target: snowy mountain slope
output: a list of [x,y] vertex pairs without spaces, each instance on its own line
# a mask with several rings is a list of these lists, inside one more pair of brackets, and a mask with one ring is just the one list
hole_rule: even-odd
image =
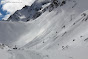
[[[0,43],[7,44],[5,45],[11,46],[11,48],[15,46],[16,45],[18,49],[11,49],[10,51],[6,50],[5,51],[7,52],[4,52],[1,50],[0,51],[2,51],[0,55],[2,55],[2,52],[7,54],[8,55],[11,54],[9,55],[11,56],[6,56],[7,59],[39,59],[88,59],[88,41],[88,13],[87,0],[75,0],[77,1],[71,0],[66,0],[65,2],[61,0],[57,0],[61,2],[60,3],[56,8],[56,5],[49,4],[48,7],[48,9],[47,10],[45,6],[43,10],[46,9],[43,14],[36,19],[32,21],[27,22],[23,22],[19,21],[20,22],[2,21],[0,23],[0,28],[1,26],[0,33]],[[40,0],[36,1],[40,3],[42,1]],[[4,59],[6,58],[1,57]],[[50,7],[53,6],[55,7]],[[47,0],[43,0],[45,1]]]
[[[76,29],[77,27],[80,26],[80,24],[82,24],[82,20],[84,22],[83,19],[86,19],[87,18],[87,14],[84,16],[85,13],[87,13],[87,12],[82,13],[81,15],[77,16],[79,14],[79,12],[81,12],[80,10],[79,12],[74,11],[74,9],[72,10],[71,5],[70,5],[70,9],[69,9],[69,6],[68,6],[69,4],[72,4],[72,2],[68,3],[68,5],[67,5],[68,7],[65,6],[61,8],[59,7],[53,11],[51,13],[45,12],[43,15],[38,18],[36,20],[38,20],[38,21],[42,19],[42,21],[40,24],[44,23],[45,20],[47,19],[49,25],[49,27],[46,29],[46,31],[44,31],[44,34],[42,34],[42,36],[39,37],[37,37],[33,40],[34,41],[36,42],[36,41],[39,41],[38,44],[40,41],[43,41],[43,39],[49,39],[50,40],[50,39],[53,38],[52,40],[54,40],[55,37],[56,37],[56,34],[57,36],[62,35],[63,37],[64,33],[66,33],[67,31],[73,31],[75,33],[73,30],[73,28]],[[29,47],[31,45],[35,43],[32,42],[28,44]],[[78,23],[78,25],[74,26],[73,25],[75,25],[76,23]],[[59,35],[57,35],[57,33],[59,33]],[[71,26],[73,26],[72,29]],[[48,37],[50,36],[51,38]],[[66,7],[65,9],[64,7]],[[54,36],[52,37],[52,35]],[[66,28],[66,29],[63,29]],[[49,33],[49,34],[46,34]],[[77,9],[77,10],[79,10]],[[57,10],[59,10],[57,11]],[[86,23],[85,24],[86,25]],[[58,26],[58,25],[60,25]],[[67,8],[67,9],[66,9]],[[46,15],[46,16],[45,15]],[[82,16],[81,16],[82,15]],[[45,17],[44,17],[45,16]],[[77,16],[77,17],[76,16]],[[52,18],[53,17],[53,18]],[[64,18],[63,18],[64,17]],[[63,20],[63,21],[62,21]],[[46,23],[47,24],[47,23]],[[63,35],[62,34],[63,34]],[[48,35],[48,36],[47,36]],[[55,37],[54,37],[55,36]],[[43,37],[43,38],[42,37]],[[53,37],[54,37],[54,38]],[[42,38],[42,39],[41,38]],[[48,44],[48,43],[47,43]],[[42,46],[42,45],[41,46]]]
[[[5,21],[0,23],[0,27],[3,27],[0,29],[0,33],[1,33],[0,38],[1,38],[0,42],[4,44],[7,44],[7,45],[13,45],[14,43],[17,45],[20,46],[20,45],[23,46],[24,44],[27,44],[29,41],[31,41],[32,39],[35,38],[36,36],[39,35],[38,33],[40,33],[40,31],[43,27],[40,26],[37,22],[35,23],[34,22],[31,24],[31,23],[24,23],[24,22],[8,22],[6,21],[6,22]],[[4,24],[2,25],[2,24]],[[32,35],[34,35],[32,36]],[[16,41],[16,43],[15,42]],[[13,43],[11,44],[11,43]],[[21,43],[19,44],[19,43]],[[37,24],[37,25],[36,25]],[[47,24],[46,24],[47,25]],[[43,25],[44,26],[44,25]],[[4,36],[4,37],[3,37]],[[18,42],[18,43],[17,42]],[[16,43],[17,43],[17,44]]]
[[37,0],[30,6],[25,6],[20,10],[17,11],[12,15],[8,18],[8,21],[11,21],[9,20],[14,21],[23,21],[27,22],[27,21],[36,19],[38,17],[43,13],[38,10],[41,10],[43,7],[42,6],[47,4],[51,1],[49,0]]

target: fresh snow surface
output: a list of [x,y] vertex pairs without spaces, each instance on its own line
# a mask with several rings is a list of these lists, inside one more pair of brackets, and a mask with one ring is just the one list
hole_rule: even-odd
[[[66,0],[66,4],[62,5],[64,6],[59,6],[52,11],[50,12],[47,10],[40,16],[36,19],[32,21],[24,22],[20,21],[16,22],[8,21],[0,21],[0,43],[3,43],[0,46],[0,58],[3,59],[88,59],[88,0],[75,0],[77,1],[71,0]],[[18,49],[13,49],[13,48],[17,48]],[[43,0],[45,1],[47,0]],[[23,17],[25,17],[24,15]],[[6,45],[3,45],[4,44]]]

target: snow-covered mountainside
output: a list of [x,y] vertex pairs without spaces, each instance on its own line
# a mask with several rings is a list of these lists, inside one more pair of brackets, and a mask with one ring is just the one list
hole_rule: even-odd
[[[22,9],[17,11],[12,15],[8,18],[8,21],[24,21],[25,22],[36,19],[38,17],[42,14],[42,11],[39,11],[45,7],[42,6],[44,6],[47,7],[49,5],[50,1],[48,0],[36,0],[31,6],[27,6],[27,5],[22,8]],[[46,6],[45,6],[45,5],[46,5]]]
[[[26,6],[20,10],[16,12],[12,15],[10,17],[8,20],[9,21],[0,21],[0,43],[2,43],[0,47],[0,58],[5,59],[88,59],[88,24],[88,0],[37,0],[31,5],[33,6]],[[41,14],[36,14],[36,13],[40,13]],[[38,8],[37,10],[35,9]],[[4,47],[3,45],[4,43]],[[2,49],[3,48],[5,49]],[[4,57],[5,56],[7,57]]]

